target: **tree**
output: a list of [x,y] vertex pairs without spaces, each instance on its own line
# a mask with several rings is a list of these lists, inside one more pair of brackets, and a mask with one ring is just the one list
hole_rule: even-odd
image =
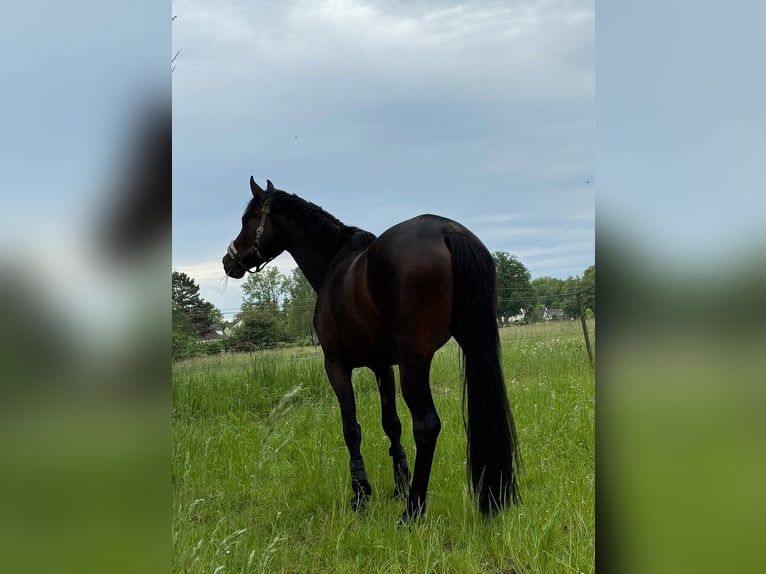
[[556,308],[563,309],[565,304],[564,297],[561,296],[565,293],[565,281],[561,279],[546,276],[532,280],[531,285],[534,289],[539,302],[549,308]]
[[236,318],[240,323],[236,331],[236,339],[241,342],[249,342],[258,347],[271,347],[279,342],[287,339],[284,328],[284,322],[272,313],[263,309],[252,308],[239,312]]
[[252,273],[242,285],[242,290],[244,294],[241,311],[256,310],[266,311],[276,315],[282,315],[282,303],[286,300],[289,287],[288,279],[275,267],[271,267],[266,272]]
[[[569,317],[579,317],[579,308],[576,295],[569,295],[562,298],[562,302],[561,307],[567,315]],[[573,294],[582,291],[582,286],[580,276],[570,277],[563,281],[565,295],[566,294]]]
[[177,360],[190,357],[196,354],[199,339],[196,334],[189,318],[174,302],[172,305],[172,330],[171,351],[173,360]]
[[185,316],[193,332],[199,337],[209,329],[211,323],[222,320],[222,314],[213,304],[201,298],[199,294],[199,287],[193,279],[185,273],[172,271],[172,293],[171,291],[174,329],[177,322],[182,321],[181,315]]
[[584,270],[581,282],[582,286],[582,290],[592,286],[594,288],[581,295],[584,309],[590,309],[594,315],[596,310],[595,305],[595,264],[594,264]]
[[195,332],[190,318],[176,303],[172,303],[172,329],[174,334],[177,333],[189,336],[194,336]]
[[284,309],[289,303],[288,295],[289,291],[289,280],[274,267],[263,272],[251,274],[241,287],[244,293],[242,305],[236,319],[241,322],[236,335],[237,339],[241,341],[248,341],[260,347],[272,346],[278,342],[287,340],[286,315]]
[[[572,294],[581,292],[580,296],[584,312],[590,308],[591,313],[595,314],[595,289],[583,293],[584,290],[591,286],[595,286],[595,264],[585,270],[582,276],[568,277],[564,282],[564,293]],[[579,308],[576,295],[565,297],[562,307],[569,317],[579,317]]]
[[522,309],[534,305],[537,301],[536,294],[530,283],[531,276],[526,267],[514,256],[506,252],[495,252],[492,257],[494,261],[497,275],[498,301],[498,315],[511,316],[518,314]]
[[[562,309],[568,317],[576,317],[580,314],[575,293],[581,292],[591,286],[595,286],[595,264],[584,270],[582,278],[578,276],[561,279],[549,277],[542,277],[534,279],[531,284],[536,293],[540,303],[552,308]],[[581,294],[583,309],[589,309],[595,314],[595,289]]]
[[316,294],[300,269],[295,268],[288,280],[289,300],[286,306],[287,320],[287,330],[289,335],[295,338],[313,337],[314,333],[313,322],[313,315],[316,302]]

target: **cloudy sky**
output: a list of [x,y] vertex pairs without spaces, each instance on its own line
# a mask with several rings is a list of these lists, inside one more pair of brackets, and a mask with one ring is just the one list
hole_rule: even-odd
[[[243,208],[250,196],[248,182],[251,173],[264,186],[266,179],[323,207],[343,221],[378,234],[398,222],[424,212],[439,213],[468,225],[492,251],[507,251],[519,257],[534,277],[579,275],[594,262],[594,12],[593,1],[439,1],[402,2],[362,0],[259,2],[177,0],[173,5],[173,52],[180,51],[173,76],[174,144],[172,269],[186,272],[200,284],[202,295],[229,316],[241,305],[240,281],[225,281],[220,261],[228,243],[238,232]],[[287,254],[274,263],[285,272],[296,265]]]
[[[175,147],[172,267],[187,271],[203,285],[203,296],[229,312],[240,306],[238,281],[223,288],[220,258],[237,231],[251,174],[315,201],[346,222],[378,232],[421,211],[443,213],[469,225],[491,249],[516,253],[535,277],[579,275],[593,260],[593,188],[598,189],[597,224],[608,223],[677,268],[690,264],[712,270],[711,261],[726,260],[764,244],[766,128],[766,76],[764,72],[766,3],[738,0],[700,5],[692,0],[599,3],[594,46],[593,3],[559,1],[495,2],[264,2],[177,0],[171,3],[143,0],[108,5],[98,0],[73,0],[65,5],[10,1],[0,19],[0,62],[3,72],[0,112],[0,263],[15,259],[55,296],[83,302],[76,315],[93,310],[92,279],[106,273],[102,261],[87,260],[99,246],[92,228],[102,214],[105,193],[119,180],[124,144],[148,95],[168,93],[171,55],[181,50],[173,77]],[[131,269],[117,259],[111,267]]]

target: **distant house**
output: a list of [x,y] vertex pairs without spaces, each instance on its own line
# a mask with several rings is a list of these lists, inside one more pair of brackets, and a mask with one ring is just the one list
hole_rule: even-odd
[[541,309],[537,309],[531,306],[525,310],[525,320],[530,322],[535,321],[541,321],[546,320],[547,315],[547,311],[545,306]]
[[211,324],[206,332],[202,334],[202,341],[210,341],[222,339],[228,335],[225,332],[224,327],[218,323],[211,323]]
[[551,320],[561,320],[565,318],[566,314],[564,310],[560,309],[547,309],[548,318]]
[[531,306],[525,309],[522,308],[518,314],[506,317],[501,317],[500,324],[510,324],[535,321],[539,321],[560,320],[566,318],[566,313],[561,309],[549,309],[544,305],[540,310]]
[[231,336],[234,330],[241,325],[241,321],[224,321],[222,325],[225,336]]
[[526,316],[526,310],[522,308],[518,314],[511,316],[507,317],[506,319],[508,323],[516,323],[524,321]]
[[560,320],[566,318],[566,313],[561,309],[549,309],[545,305],[540,309],[536,309],[530,306],[526,311],[526,319],[530,321],[541,321]]

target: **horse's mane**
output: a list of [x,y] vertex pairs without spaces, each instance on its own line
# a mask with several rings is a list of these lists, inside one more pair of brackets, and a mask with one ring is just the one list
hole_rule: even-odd
[[[348,246],[353,250],[363,249],[376,239],[375,235],[357,227],[345,225],[335,217],[318,206],[293,194],[278,190],[274,190],[269,195],[273,213],[286,214],[317,241],[323,243],[326,247],[337,250],[344,246]],[[260,205],[254,198],[249,203],[245,211],[245,218],[250,217]]]

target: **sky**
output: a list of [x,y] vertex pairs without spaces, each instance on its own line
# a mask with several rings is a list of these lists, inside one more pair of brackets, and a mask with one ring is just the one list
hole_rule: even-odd
[[[379,2],[366,0],[259,2],[176,1],[173,5],[173,53],[179,52],[173,77],[173,269],[187,273],[201,286],[201,295],[230,317],[241,306],[240,280],[225,280],[221,262],[227,243],[239,233],[241,214],[250,196],[248,181],[251,174],[263,187],[269,178],[275,186],[316,203],[345,223],[379,234],[396,223],[422,213],[436,213],[462,222],[481,238],[490,251],[507,251],[519,258],[534,277],[576,277],[594,262],[594,6],[592,1]],[[288,253],[273,262],[284,273],[296,266]]]
[[[99,245],[93,231],[120,175],[118,167],[136,117],[148,99],[165,96],[171,87],[170,58],[180,49],[172,79],[174,114],[173,246],[158,250],[170,268],[188,271],[202,286],[203,296],[229,313],[240,306],[239,281],[224,282],[219,260],[238,229],[251,174],[321,205],[345,222],[377,232],[422,211],[445,214],[469,226],[491,249],[515,253],[535,277],[578,275],[594,261],[594,194],[598,243],[609,244],[600,227],[607,224],[676,270],[690,264],[703,270],[764,244],[766,128],[766,77],[764,70],[766,3],[741,0],[712,3],[704,9],[691,0],[599,3],[595,19],[593,2],[265,2],[136,0],[128,5],[75,0],[63,6],[8,2],[0,22],[0,62],[4,76],[0,93],[0,265],[16,265],[78,323],[122,324],[109,314],[125,297],[113,295],[125,276],[110,276],[115,268],[134,273],[127,262],[95,260]],[[169,279],[150,292],[169,292]],[[286,271],[292,263],[282,258],[275,264]]]

